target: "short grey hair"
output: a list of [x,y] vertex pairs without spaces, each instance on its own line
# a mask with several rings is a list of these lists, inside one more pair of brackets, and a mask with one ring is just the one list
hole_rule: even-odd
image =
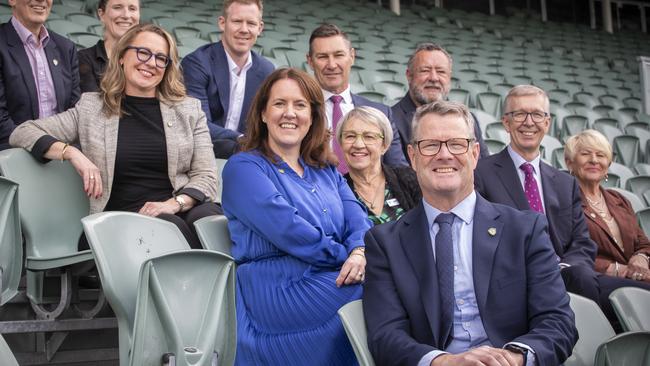
[[509,102],[512,97],[529,96],[539,95],[543,96],[544,100],[545,107],[545,112],[550,112],[550,103],[549,98],[546,92],[540,88],[536,86],[532,85],[518,85],[511,88],[504,100],[503,109],[504,113],[508,112]]
[[433,114],[441,116],[452,115],[461,116],[466,125],[470,139],[474,140],[476,137],[474,131],[474,120],[468,108],[464,104],[451,101],[440,100],[435,102],[418,107],[413,118],[412,125],[412,140],[411,142],[414,146],[417,142],[417,133],[420,122],[423,117],[429,114]]
[[345,126],[351,119],[358,119],[370,123],[379,128],[384,137],[383,144],[383,148],[388,148],[392,142],[393,136],[393,130],[390,122],[384,113],[375,108],[367,106],[361,106],[353,108],[349,113],[348,112],[338,124],[335,132],[338,143],[342,146],[342,134]]
[[437,44],[428,42],[426,43],[422,43],[418,44],[415,50],[411,55],[408,60],[407,65],[408,70],[412,70],[414,60],[416,56],[419,52],[426,51],[438,51],[443,53],[449,60],[450,70],[453,69],[453,61],[451,55],[441,46]]
[[600,132],[592,129],[588,129],[570,137],[566,142],[564,148],[564,159],[570,161],[574,161],[577,153],[580,148],[590,148],[605,153],[609,163],[611,164],[613,156],[612,148],[607,138]]

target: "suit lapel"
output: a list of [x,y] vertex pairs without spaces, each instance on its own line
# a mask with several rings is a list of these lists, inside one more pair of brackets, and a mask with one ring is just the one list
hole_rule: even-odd
[[4,29],[6,30],[8,45],[10,49],[10,54],[21,71],[22,76],[29,95],[29,102],[31,102],[32,118],[35,119],[39,117],[38,100],[35,83],[30,62],[19,37],[12,24],[9,22],[4,25]]
[[[115,164],[119,126],[119,121],[120,117],[117,115],[112,115],[111,117],[107,118],[104,124],[104,136],[106,169],[108,173],[107,180],[110,188],[113,182]],[[100,112],[102,116],[104,116],[103,112]]]
[[497,176],[500,180],[505,192],[510,196],[517,209],[522,210],[526,210],[531,209],[520,182],[520,179],[513,162],[508,153],[507,149],[503,149],[498,155],[498,157],[494,163],[496,170]]
[[555,187],[559,184],[556,180],[557,175],[557,171],[549,166],[540,160],[540,174],[542,182],[543,197],[545,208],[546,217],[555,217],[560,206],[559,198],[556,190],[552,188]]
[[177,130],[176,125],[177,123],[175,110],[171,108],[163,102],[160,102],[161,113],[164,127],[166,144],[167,146],[168,170],[168,176],[173,187],[177,187],[175,182],[179,156],[177,147],[179,138],[175,135]]
[[61,64],[61,58],[60,53],[55,42],[51,37],[45,49],[46,57],[53,82],[57,103],[57,112],[65,111],[64,99],[63,97],[66,93],[64,83]]
[[418,280],[421,297],[423,304],[435,342],[439,343],[440,306],[438,292],[438,281],[429,230],[429,226],[422,202],[412,210],[412,214],[403,217],[405,225],[404,229],[400,231],[400,242]]
[[479,195],[477,195],[477,201],[473,221],[472,249],[473,276],[475,293],[480,313],[484,314],[488,313],[486,306],[487,299],[490,286],[494,259],[496,250],[503,232],[503,223],[497,219],[499,215],[488,202]]
[[230,73],[225,48],[224,50],[222,42],[218,42],[213,49],[211,65],[213,69],[213,74],[216,75],[216,81],[219,95],[219,99],[224,112],[224,117],[220,126],[224,127],[227,119],[229,106],[230,95]]
[[403,140],[407,142],[411,140],[411,122],[416,108],[408,93],[407,93],[405,97],[399,102],[398,106],[405,117],[403,123],[397,124],[397,128],[399,133]]

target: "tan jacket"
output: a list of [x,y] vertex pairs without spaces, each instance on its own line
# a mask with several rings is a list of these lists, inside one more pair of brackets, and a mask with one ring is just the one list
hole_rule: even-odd
[[[103,211],[110,197],[113,179],[117,144],[119,117],[116,115],[108,117],[102,111],[103,103],[99,93],[83,93],[76,106],[62,113],[43,119],[27,121],[17,127],[11,135],[9,141],[12,146],[25,148],[30,151],[38,139],[45,135],[50,135],[61,141],[69,143],[79,141],[82,151],[98,168],[102,173],[103,195],[97,199],[90,198],[90,214]],[[160,103],[167,145],[168,175],[175,192],[185,188],[194,188],[204,193],[209,201],[215,201],[218,182],[216,171],[216,163],[205,115],[198,100],[188,97],[180,102],[171,105]]]

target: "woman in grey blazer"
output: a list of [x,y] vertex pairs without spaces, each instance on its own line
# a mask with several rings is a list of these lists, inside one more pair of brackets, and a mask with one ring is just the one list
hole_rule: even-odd
[[179,67],[176,45],[172,37],[160,27],[150,24],[134,26],[116,44],[103,79],[100,92],[85,93],[74,108],[49,118],[25,122],[14,131],[10,138],[11,145],[25,148],[41,161],[53,159],[69,160],[83,179],[84,189],[90,199],[91,213],[113,210],[130,211],[171,221],[179,227],[192,247],[200,248],[200,243],[193,228],[193,222],[204,216],[221,213],[220,207],[214,202],[217,190],[216,164],[205,116],[198,100],[186,96]]

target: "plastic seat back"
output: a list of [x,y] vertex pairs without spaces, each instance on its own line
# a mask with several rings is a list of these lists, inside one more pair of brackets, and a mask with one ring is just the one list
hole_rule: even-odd
[[130,365],[152,365],[160,362],[163,356],[172,353],[175,359],[175,365],[230,365],[234,363],[236,343],[235,282],[235,266],[232,258],[216,252],[200,250],[189,250],[167,254],[150,260],[143,264],[139,279],[137,308],[135,319],[133,345],[131,354]]
[[[642,199],[644,199],[644,193],[650,189],[650,176],[646,176],[640,175],[642,176],[635,176],[628,179],[626,183],[626,189],[634,193]],[[648,204],[648,202],[645,203]]]
[[52,161],[45,164],[38,162],[25,149],[8,149],[0,152],[0,170],[5,177],[19,184],[19,207],[22,229],[26,244],[26,269],[49,269],[80,262],[92,258],[90,251],[78,252],[78,241],[82,231],[81,218],[89,214],[89,201],[84,192],[81,178],[69,162]]
[[566,366],[592,366],[598,346],[615,335],[614,331],[609,322],[596,303],[589,299],[569,292],[570,300],[570,305],[575,315],[576,327],[578,331],[579,339],[575,346],[571,355],[564,364]]
[[137,286],[140,270],[143,263],[149,259],[175,251],[190,249],[189,245],[175,224],[159,219],[128,212],[104,212],[88,216],[82,220],[87,239],[94,254],[103,289],[105,296],[115,313],[118,320],[120,352],[120,366],[127,365],[129,347],[131,340],[136,308]]
[[2,361],[2,365],[5,366],[17,366],[19,365],[14,356],[11,350],[7,344],[1,334],[0,336],[0,361]]
[[615,159],[620,163],[627,166],[633,166],[639,161],[640,153],[640,141],[638,137],[629,135],[621,135],[613,138],[613,148],[615,155]]
[[23,257],[22,238],[18,207],[18,184],[0,176],[0,305],[4,304],[16,295],[21,276]]
[[648,310],[650,307],[650,291],[633,287],[621,287],[612,292],[608,297],[613,306],[621,325],[625,331],[650,331],[650,314]]
[[650,365],[650,333],[646,332],[630,332],[617,335],[599,346],[596,355],[594,366],[629,366]]
[[624,189],[616,187],[613,187],[609,189],[611,189],[616,191],[625,197],[630,203],[635,213],[640,211],[647,207],[646,206],[644,202],[637,196],[633,193]]
[[228,227],[228,219],[223,215],[215,215],[211,216],[205,217],[193,222],[198,236],[202,244],[203,248],[219,252],[230,256],[231,252],[232,244]]
[[646,234],[646,236],[650,235],[650,208],[646,206],[646,208],[641,210],[637,212],[636,213],[637,218],[641,227]]
[[367,333],[364,315],[363,311],[362,300],[356,300],[345,305],[338,310],[339,317],[340,317],[345,331],[352,346],[360,366],[374,366],[375,364],[368,348],[367,339]]
[[630,168],[626,166],[616,162],[612,162],[608,170],[608,174],[615,174],[620,177],[620,187],[625,187],[628,179],[636,175]]

